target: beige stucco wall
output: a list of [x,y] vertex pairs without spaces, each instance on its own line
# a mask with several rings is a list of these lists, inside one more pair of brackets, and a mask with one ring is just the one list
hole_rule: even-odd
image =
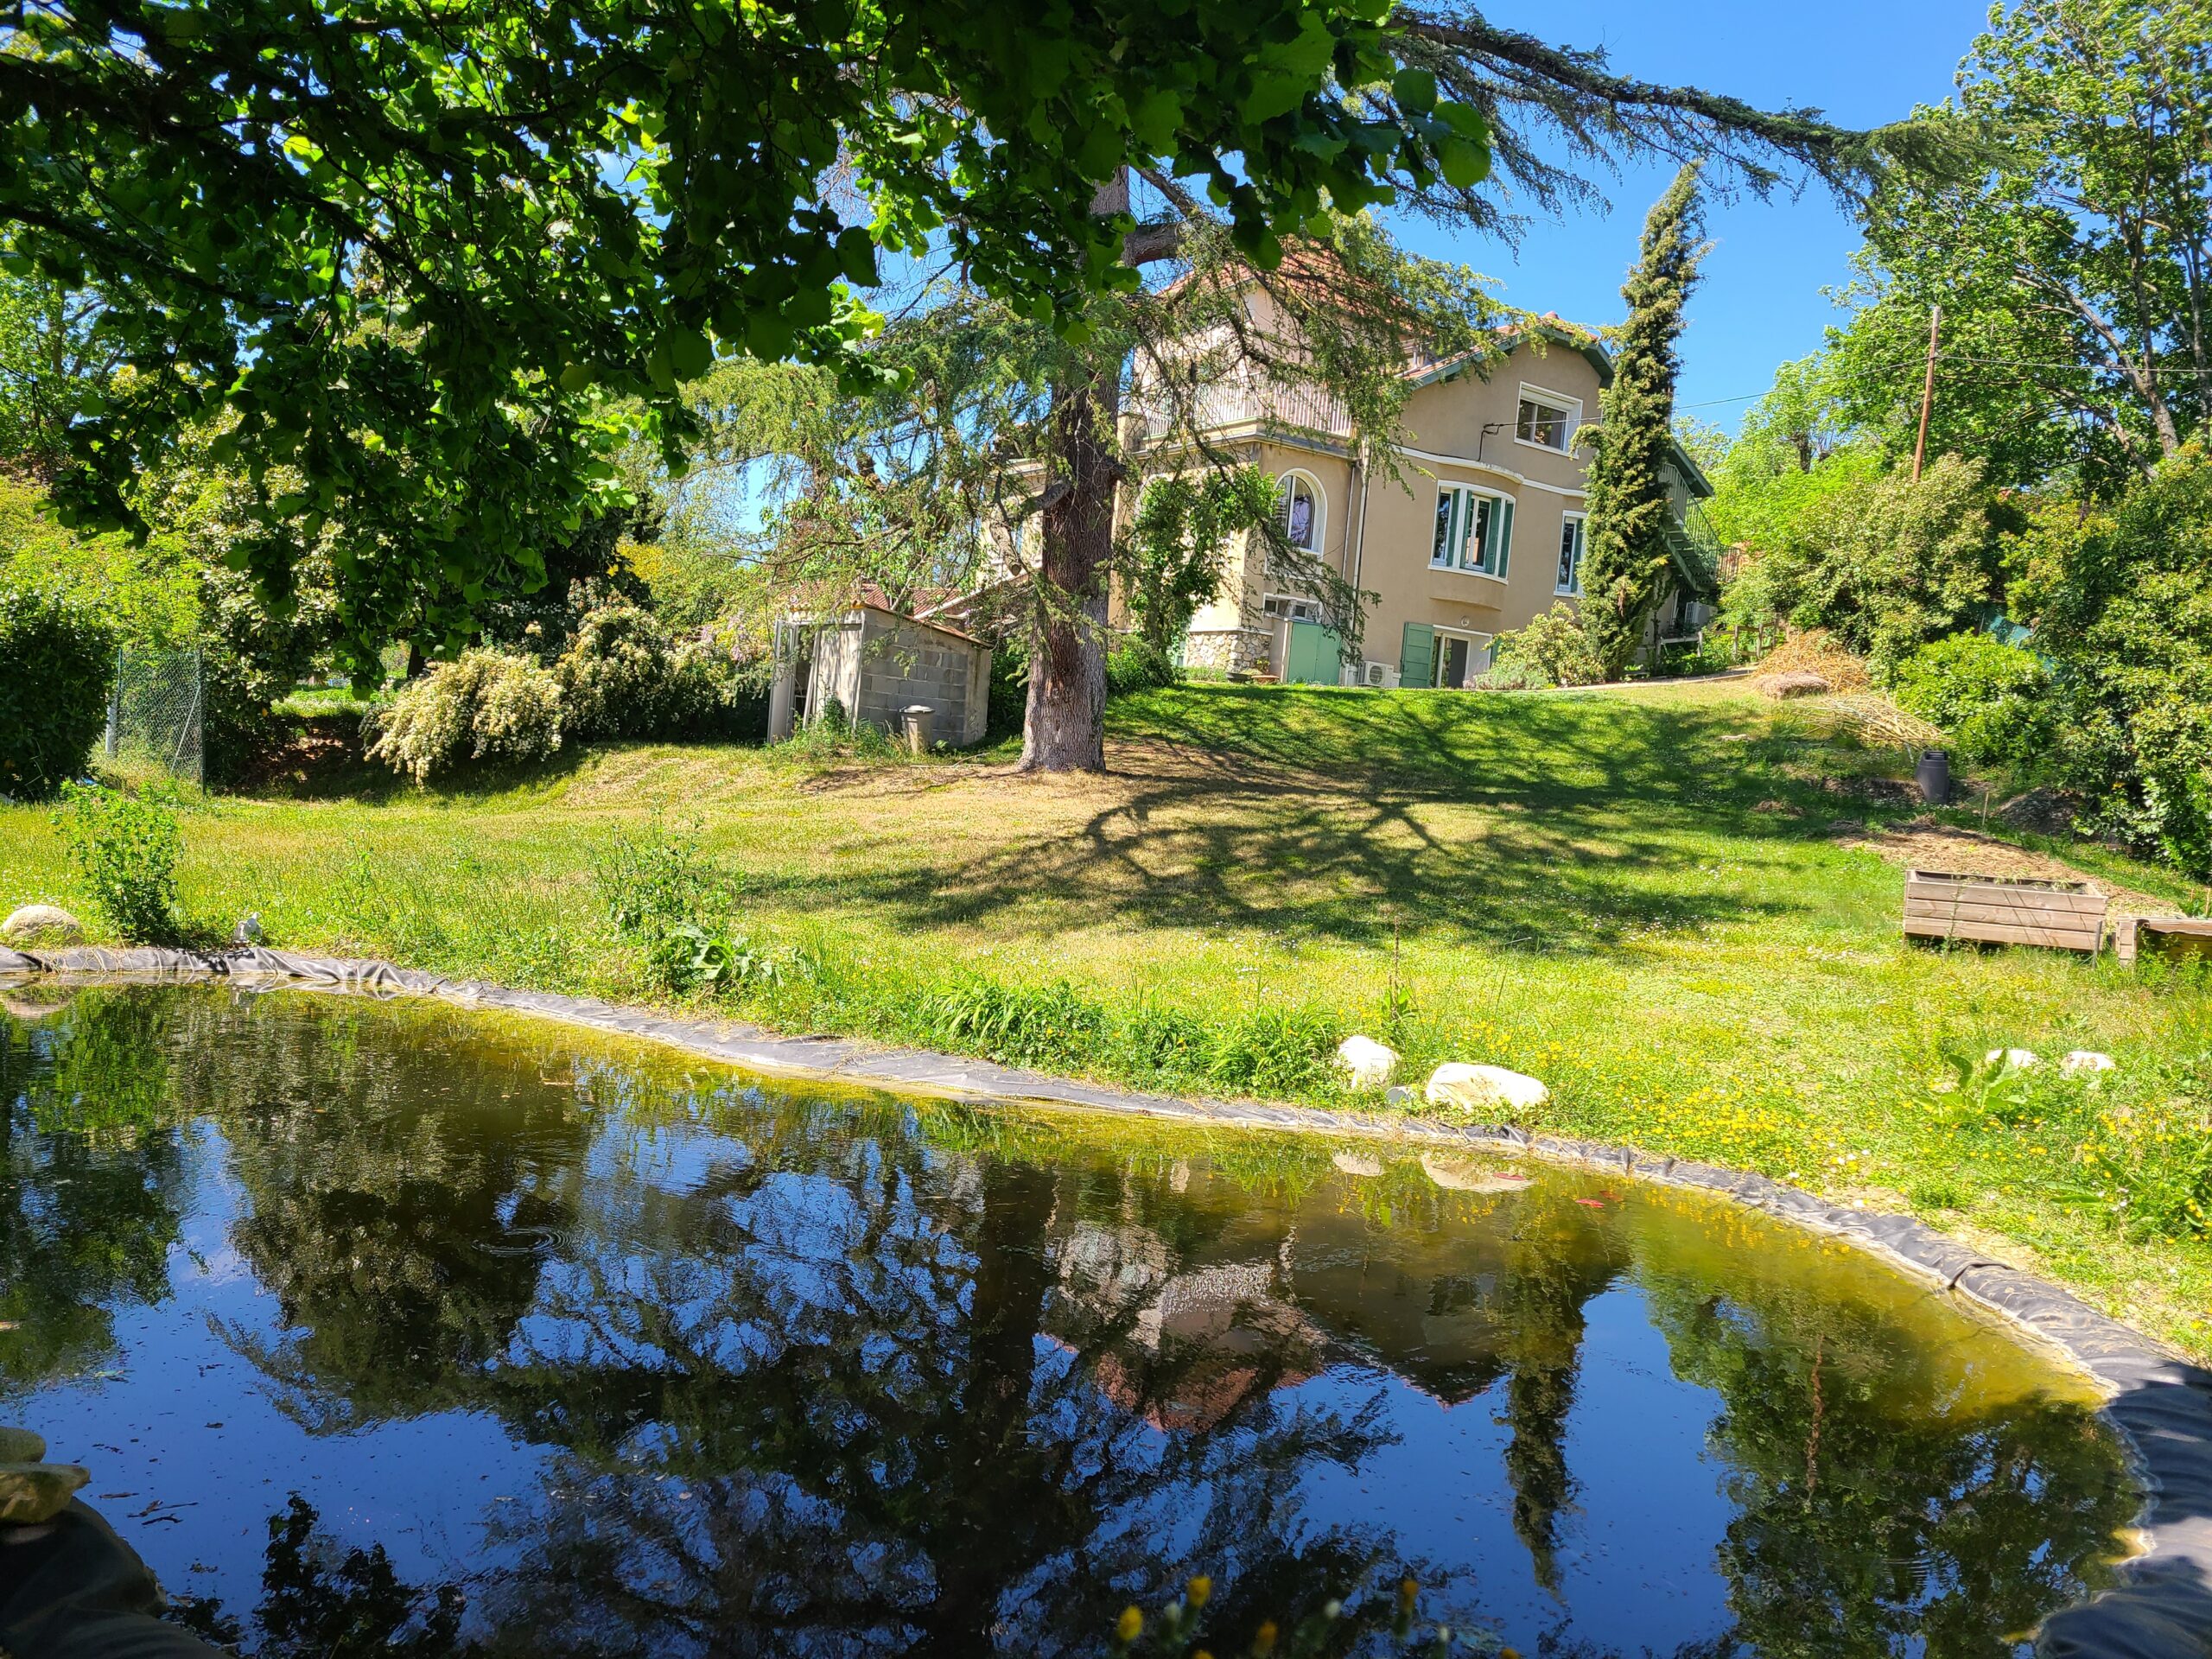
[[[1363,658],[1398,669],[1405,626],[1415,622],[1471,638],[1478,647],[1499,632],[1522,626],[1559,601],[1556,576],[1563,518],[1580,509],[1586,453],[1562,454],[1516,438],[1516,416],[1524,385],[1579,405],[1580,423],[1596,420],[1600,385],[1595,365],[1567,345],[1522,346],[1484,378],[1471,373],[1420,387],[1408,403],[1396,477],[1363,476],[1344,454],[1317,446],[1268,439],[1253,445],[1252,457],[1276,476],[1294,469],[1310,475],[1324,496],[1323,556],[1332,568],[1372,594],[1363,645]],[[1261,615],[1268,584],[1261,558],[1249,550],[1235,553],[1221,598],[1193,618],[1187,661],[1226,668],[1246,668],[1261,653],[1281,667],[1283,626]],[[1505,578],[1431,567],[1438,488],[1454,482],[1509,497],[1516,508]]]

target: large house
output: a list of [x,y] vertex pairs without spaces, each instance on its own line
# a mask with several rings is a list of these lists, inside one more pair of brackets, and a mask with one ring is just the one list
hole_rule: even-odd
[[[1573,447],[1577,430],[1597,419],[1599,395],[1612,376],[1606,353],[1587,334],[1548,324],[1512,331],[1503,351],[1409,365],[1412,389],[1398,441],[1398,477],[1362,464],[1343,413],[1317,394],[1228,380],[1210,391],[1199,418],[1211,438],[1281,480],[1281,509],[1288,540],[1375,598],[1370,604],[1360,647],[1349,663],[1313,595],[1274,580],[1258,537],[1234,543],[1218,598],[1195,615],[1184,652],[1185,664],[1238,672],[1263,670],[1291,681],[1460,688],[1490,666],[1495,637],[1580,594],[1586,451]],[[1694,461],[1676,446],[1670,474],[1678,590],[1655,619],[1648,643],[1693,632],[1709,618],[1710,563],[1695,501],[1713,493]]]

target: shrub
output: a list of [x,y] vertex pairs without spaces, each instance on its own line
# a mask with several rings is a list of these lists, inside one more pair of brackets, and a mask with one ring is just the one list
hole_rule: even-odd
[[97,613],[85,603],[43,592],[0,591],[0,792],[26,801],[51,798],[67,779],[82,772],[93,742],[103,730],[115,665],[116,638]]
[[765,715],[765,702],[725,651],[696,642],[674,643],[653,615],[626,601],[596,607],[587,614],[553,670],[562,686],[564,734],[570,737],[651,739],[704,734],[753,735]]
[[2043,758],[2052,735],[2049,678],[2042,664],[2031,652],[1986,634],[1962,632],[1923,645],[1895,665],[1891,687],[1898,706],[1942,728],[1967,759],[2019,765]]
[[2086,804],[2085,828],[2156,849],[2197,878],[2212,877],[2212,458],[2193,446],[2161,465],[2108,511],[2083,517],[2069,506],[2038,515],[2024,539],[2029,570],[2013,596],[2035,625],[2037,646],[2055,664],[2053,754],[2059,778]]
[[[1544,683],[1571,686],[1600,683],[1605,677],[1599,654],[1577,612],[1563,603],[1538,616],[1520,629],[1502,634],[1497,639],[1494,673],[1509,666],[1517,673],[1540,675]],[[1501,685],[1497,689],[1521,689]]]
[[1828,630],[1847,649],[1885,668],[1926,642],[1968,627],[1992,595],[2002,547],[1981,463],[1945,455],[1931,464],[1918,481],[1881,471],[1874,456],[1853,452],[1830,458],[1801,480],[1787,511],[1744,524],[1719,512],[1724,537],[1750,536],[1753,553],[1729,582],[1724,608],[1738,624]]
[[563,733],[572,737],[641,737],[662,734],[676,701],[677,657],[665,634],[650,613],[626,602],[595,607],[585,615],[569,646],[554,668],[561,686]]
[[1179,674],[1169,653],[1137,635],[1122,639],[1107,658],[1107,681],[1109,697],[1175,684]]
[[1548,689],[1555,683],[1540,669],[1525,661],[1507,660],[1497,663],[1469,683],[1475,689],[1496,691],[1515,691]]
[[63,804],[52,814],[54,825],[97,912],[125,938],[135,942],[165,942],[177,937],[178,912],[175,871],[182,836],[171,803],[151,792],[137,798],[99,786],[66,782],[61,788]]
[[389,704],[364,723],[372,738],[365,755],[421,782],[467,761],[534,762],[552,754],[561,746],[561,686],[555,676],[526,656],[474,648],[402,687]]

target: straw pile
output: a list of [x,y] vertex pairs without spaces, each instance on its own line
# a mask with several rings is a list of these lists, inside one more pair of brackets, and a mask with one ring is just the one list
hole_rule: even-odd
[[1835,641],[1825,629],[1793,631],[1756,665],[1751,683],[1764,695],[1777,698],[1865,691],[1872,683],[1864,661]]

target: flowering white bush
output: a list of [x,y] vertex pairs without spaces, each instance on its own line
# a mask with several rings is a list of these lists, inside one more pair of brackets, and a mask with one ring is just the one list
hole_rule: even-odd
[[421,782],[467,761],[498,760],[524,762],[541,760],[560,748],[562,739],[562,686],[556,677],[528,657],[487,649],[472,649],[403,687],[390,704],[377,715],[365,755]]
[[654,738],[690,734],[708,727],[731,700],[730,665],[726,657],[707,646],[672,643],[655,616],[626,602],[597,607],[588,614],[555,669],[563,687],[564,728],[571,736]]

